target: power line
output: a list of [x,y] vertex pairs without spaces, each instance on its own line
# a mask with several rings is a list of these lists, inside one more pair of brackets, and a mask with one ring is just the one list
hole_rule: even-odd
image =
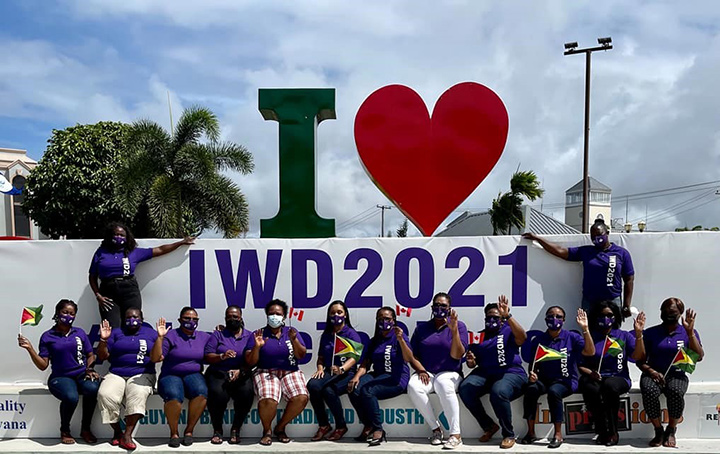
[[[714,193],[714,188],[699,195],[696,195],[690,198],[691,199],[684,200],[671,206],[657,211],[647,216],[647,219],[644,219],[646,223],[647,222],[653,219],[670,213],[676,209],[698,201]],[[643,219],[639,218],[628,222],[634,223]]]
[[654,223],[658,223],[670,218],[675,217],[680,214],[697,209],[698,208],[716,201],[720,200],[720,198],[714,198],[700,204],[681,211],[657,220],[653,221]]
[[346,224],[350,223],[357,218],[366,214],[371,211],[375,209],[375,206],[371,206],[371,207],[347,219],[337,224],[336,228],[342,228],[343,225]]
[[370,219],[371,219],[379,214],[379,212],[375,211],[373,211],[349,224],[337,229],[337,231],[343,231],[349,229]]

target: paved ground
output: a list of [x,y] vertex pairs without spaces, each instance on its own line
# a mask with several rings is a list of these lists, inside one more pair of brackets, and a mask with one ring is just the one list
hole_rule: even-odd
[[[197,441],[192,447],[168,448],[166,439],[140,439],[137,452],[169,453],[186,452],[245,453],[249,454],[262,453],[291,453],[295,452],[310,453],[334,453],[340,451],[371,451],[386,454],[423,454],[449,452],[429,445],[424,439],[413,439],[406,441],[391,441],[378,447],[369,448],[363,443],[358,443],[351,440],[336,442],[323,442],[315,443],[304,440],[296,441],[286,444],[275,442],[269,447],[259,446],[256,440],[246,440],[239,445],[212,445],[206,440]],[[562,452],[583,453],[627,453],[650,452],[696,453],[700,454],[720,453],[720,440],[678,439],[678,449],[664,448],[647,448],[647,440],[629,440],[621,440],[621,445],[610,448],[598,446],[588,441],[573,440],[565,443],[560,448],[551,451],[546,448],[547,442],[543,441],[531,446],[516,445],[510,452],[537,453]],[[112,453],[121,453],[121,449],[104,442],[93,445],[78,444],[71,446],[60,445],[56,439],[14,439],[12,440],[0,440],[0,452],[9,454],[16,453],[81,452]],[[500,452],[499,444],[481,444],[476,441],[468,440],[465,444],[454,451],[460,453]]]

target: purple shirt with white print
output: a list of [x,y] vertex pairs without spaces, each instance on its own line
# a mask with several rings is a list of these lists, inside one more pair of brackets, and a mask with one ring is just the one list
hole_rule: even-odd
[[[452,358],[450,354],[452,341],[452,332],[446,323],[438,329],[436,329],[434,320],[419,322],[411,338],[411,347],[416,358],[420,361],[427,371],[434,374],[447,371],[461,372],[464,358],[458,359]],[[458,320],[458,329],[461,342],[464,348],[467,349],[468,343],[468,332],[466,326],[463,322]]]
[[245,360],[244,352],[251,348],[249,345],[252,339],[254,344],[253,332],[243,328],[240,336],[236,338],[235,333],[226,329],[221,331],[214,331],[205,347],[204,354],[222,354],[230,350],[236,351],[236,356],[233,358],[228,358],[219,362],[209,366],[208,370],[222,371],[226,372],[232,369],[238,369],[247,368],[247,364]]
[[606,352],[602,359],[602,363],[599,362],[606,342],[606,334],[596,330],[590,331],[595,345],[596,354],[591,357],[582,356],[581,365],[597,372],[600,365],[600,375],[604,377],[614,376],[618,376],[625,379],[630,386],[631,384],[627,364],[628,358],[635,350],[636,341],[634,333],[617,329],[612,329],[607,336],[617,341],[622,347],[622,352],[618,353],[614,352]]
[[68,333],[64,335],[53,328],[43,333],[40,339],[38,356],[50,359],[51,369],[50,379],[58,377],[67,377],[74,378],[86,372],[86,358],[88,354],[93,352],[92,345],[87,335],[83,329],[78,327],[71,327]]
[[[372,369],[371,375],[376,376],[386,374],[390,374],[392,378],[396,380],[397,384],[403,388],[407,387],[410,375],[409,367],[404,360],[400,346],[396,336],[392,329],[381,341],[374,346],[371,339],[371,346],[372,350],[368,355]],[[403,332],[403,338],[408,346],[410,345],[407,337]]]
[[[664,325],[661,324],[645,329],[643,334],[647,358],[647,364],[653,369],[663,374],[668,370],[680,347],[689,350],[690,341],[689,337],[685,329],[679,323],[670,334]],[[684,374],[685,372],[673,366],[669,371]],[[702,345],[698,332],[694,329],[694,334],[700,344]]]
[[584,339],[579,333],[562,329],[556,338],[552,338],[547,331],[533,339],[531,343],[531,353],[534,357],[539,344],[562,353],[566,353],[566,357],[558,360],[551,360],[538,363],[533,365],[540,381],[548,385],[556,382],[560,382],[566,386],[573,392],[577,391],[579,374],[577,367],[585,343]]
[[[280,329],[280,334],[279,338],[274,336],[270,328],[266,326],[262,332],[265,343],[261,348],[259,354],[259,360],[257,366],[260,369],[275,369],[287,371],[295,371],[299,370],[298,363],[290,337],[290,327],[284,326]],[[255,347],[255,339],[253,335],[248,342],[247,350]],[[301,345],[305,346],[302,337],[298,332],[297,340]]]
[[583,297],[591,303],[595,303],[614,299],[622,295],[622,278],[631,276],[635,274],[630,253],[625,249],[611,242],[609,249],[601,250],[594,246],[568,247],[568,261],[583,261]]
[[110,354],[109,360],[110,364],[110,372],[121,377],[130,377],[141,374],[156,374],[156,369],[155,364],[150,361],[150,353],[157,338],[157,331],[149,324],[144,322],[135,334],[129,334],[125,328],[113,328],[111,334],[107,341],[107,347]]
[[127,276],[133,275],[137,264],[152,258],[152,248],[141,248],[137,247],[128,253],[126,258],[123,248],[111,251],[101,247],[96,250],[92,259],[89,271],[89,274],[98,276],[102,279]]
[[[344,364],[347,359],[346,357],[334,354],[335,339],[336,333],[332,331],[328,332],[323,332],[320,339],[319,354],[323,360],[323,368],[330,369],[332,365],[340,367]],[[346,325],[336,334],[339,336],[359,343],[363,343],[357,332],[352,328]],[[351,370],[355,370],[357,366],[353,366]]]
[[193,334],[188,336],[180,328],[169,330],[164,339],[162,349],[162,353],[164,357],[161,369],[161,377],[168,375],[173,375],[182,377],[195,373],[202,372],[205,347],[209,341],[211,336],[209,333],[196,330]]
[[522,365],[522,360],[519,347],[516,342],[515,337],[510,326],[506,323],[501,326],[496,335],[489,334],[487,329],[480,333],[481,339],[480,343],[472,344],[468,345],[468,349],[475,357],[477,366],[472,373],[484,377],[493,377],[509,373],[520,375],[527,375]]

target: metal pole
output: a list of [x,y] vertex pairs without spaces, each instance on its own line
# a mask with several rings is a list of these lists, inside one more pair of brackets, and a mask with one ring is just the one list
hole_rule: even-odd
[[384,211],[392,208],[391,206],[381,205],[376,205],[376,207],[381,209],[381,233],[380,237],[384,237],[385,236],[384,223]]
[[588,233],[589,229],[589,177],[588,173],[589,148],[590,109],[590,84],[591,62],[591,52],[587,51],[586,54],[586,69],[585,92],[585,118],[584,141],[584,153],[583,176],[583,220],[582,233]]

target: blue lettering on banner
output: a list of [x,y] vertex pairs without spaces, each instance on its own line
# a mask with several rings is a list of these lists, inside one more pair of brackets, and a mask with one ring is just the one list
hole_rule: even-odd
[[[289,254],[291,287],[293,307],[299,309],[319,308],[328,305],[335,294],[345,295],[346,304],[351,308],[381,308],[384,303],[384,296],[367,294],[370,287],[387,272],[391,273],[395,300],[403,303],[404,307],[416,309],[428,306],[435,290],[435,261],[432,254],[424,248],[409,247],[399,251],[393,260],[388,260],[392,265],[392,270],[388,271],[383,258],[377,251],[367,248],[358,248],[350,251],[342,262],[342,269],[336,270],[331,256],[321,249],[292,249]],[[231,252],[227,249],[214,250],[220,280],[227,305],[237,305],[242,308],[246,308],[248,289],[252,299],[252,307],[261,308],[274,297],[281,263],[285,251],[278,249],[265,250],[265,265],[262,273],[257,249],[244,249],[240,251],[237,267],[233,267]],[[481,279],[487,264],[481,251],[475,247],[463,246],[454,249],[447,254],[444,263],[445,269],[458,269],[466,265],[465,270],[449,288],[448,293],[452,296],[454,305],[458,307],[479,307],[484,305],[485,296],[481,294],[467,294],[468,290]],[[514,307],[527,307],[527,246],[517,246],[512,253],[498,257],[498,266],[510,266],[512,274],[512,287],[509,293]],[[192,250],[189,255],[190,285],[190,305],[195,308],[206,308],[206,263],[204,250]],[[334,273],[356,272],[361,269],[363,261],[366,267],[347,289],[335,289]],[[310,266],[315,269],[313,286],[308,282]],[[418,289],[411,295],[410,282],[418,282]],[[308,294],[311,287],[316,288],[313,295]]]

